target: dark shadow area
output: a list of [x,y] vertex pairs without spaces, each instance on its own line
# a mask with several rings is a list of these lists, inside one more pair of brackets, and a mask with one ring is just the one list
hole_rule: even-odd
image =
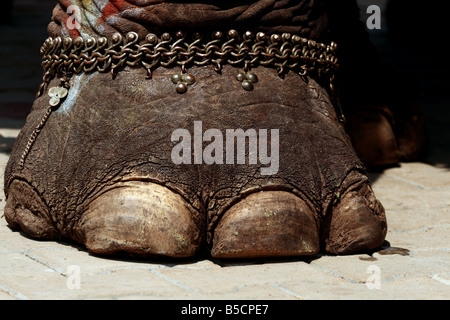
[[218,265],[222,267],[226,267],[241,266],[262,264],[271,263],[276,263],[299,262],[303,262],[308,264],[315,260],[319,259],[319,258],[324,255],[320,254],[317,254],[308,256],[284,257],[260,258],[235,259],[218,259],[209,257],[209,259]]
[[0,10],[0,104],[0,124],[2,128],[16,128],[17,120],[25,120],[27,115],[30,111],[39,85],[42,81],[42,73],[40,47],[47,37],[47,26],[51,19],[53,8],[57,1],[41,0],[7,0],[2,3],[2,10]]
[[25,119],[30,112],[31,111],[32,103],[28,102],[16,102],[18,103],[10,102],[4,102],[0,104],[0,126],[3,128],[14,128],[14,123],[21,122],[25,123]]
[[308,264],[315,260],[319,259],[323,255],[319,254],[308,256],[286,257],[256,258],[224,259],[212,258],[207,251],[202,251],[192,257],[182,258],[175,258],[159,256],[149,257],[151,256],[144,257],[146,256],[135,255],[128,253],[118,253],[111,255],[101,255],[90,252],[85,248],[71,242],[58,241],[58,243],[76,248],[80,251],[87,252],[91,255],[98,258],[103,259],[120,261],[132,263],[146,263],[163,264],[168,267],[172,267],[191,264],[206,260],[210,261],[222,267],[228,267],[245,266],[272,263],[303,262]]
[[[447,39],[449,29],[446,17],[447,12],[440,1],[430,1],[425,4],[421,1],[415,0],[410,1],[394,0],[376,0],[372,1],[359,1],[360,4],[371,2],[383,8],[382,22],[381,29],[368,30],[370,39],[386,67],[391,71],[391,85],[404,88],[398,98],[408,100],[418,106],[424,115],[427,133],[428,145],[428,153],[421,159],[417,159],[434,166],[450,168],[450,89],[450,65],[445,62],[445,56],[438,53],[445,51],[444,43]],[[366,13],[365,6],[361,4],[361,20],[365,23],[370,15]]]
[[2,3],[2,10],[0,10],[0,25],[6,25],[11,23],[13,7],[13,0],[3,0]]
[[5,153],[10,154],[12,150],[13,145],[16,139],[15,138],[7,137],[2,137],[0,134],[0,153]]
[[368,176],[370,182],[372,183],[378,180],[379,177],[383,174],[383,170],[379,169],[381,170],[370,170],[367,172],[367,176]]
[[271,263],[302,262],[308,263],[320,258],[323,254],[319,254],[308,256],[286,257],[254,258],[226,259],[212,258],[208,251],[204,248],[195,255],[191,257],[183,258],[175,258],[160,256],[148,256],[134,255],[130,253],[118,253],[111,255],[101,255],[90,252],[84,247],[72,242],[58,241],[61,244],[68,245],[76,248],[80,251],[89,252],[89,254],[98,258],[103,259],[113,260],[134,263],[164,264],[167,267],[173,267],[191,264],[206,260],[210,261],[222,267],[227,267],[244,266]]
[[25,122],[25,118],[17,119],[4,119],[0,118],[0,128],[13,129],[20,129],[24,126]]

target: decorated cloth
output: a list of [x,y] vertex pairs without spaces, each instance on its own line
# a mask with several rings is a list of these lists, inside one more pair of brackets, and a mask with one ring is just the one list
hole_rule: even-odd
[[313,39],[320,39],[326,32],[328,21],[323,1],[309,0],[264,0],[252,1],[222,0],[218,1],[204,0],[195,2],[183,1],[148,0],[60,0],[53,13],[53,20],[48,27],[50,36],[74,37],[99,35],[109,37],[118,32],[124,34],[131,30],[137,32],[139,36],[144,36],[150,32],[156,33],[179,29],[187,30],[194,29],[246,29],[253,29],[269,33],[289,32]]

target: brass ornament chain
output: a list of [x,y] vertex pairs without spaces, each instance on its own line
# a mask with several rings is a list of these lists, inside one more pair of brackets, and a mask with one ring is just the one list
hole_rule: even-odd
[[[151,79],[152,71],[160,66],[168,68],[179,65],[184,72],[188,66],[198,66],[213,65],[218,73],[222,70],[223,65],[227,64],[238,67],[242,65],[246,68],[260,66],[275,68],[280,76],[290,70],[297,72],[301,75],[321,78],[325,76],[330,80],[339,66],[336,55],[337,47],[335,43],[328,45],[287,33],[266,35],[263,31],[255,33],[248,31],[241,35],[235,30],[230,30],[225,34],[219,31],[215,32],[208,36],[198,33],[187,34],[180,31],[173,34],[165,33],[159,37],[154,34],[148,34],[141,42],[136,32],[129,32],[125,37],[116,32],[109,42],[106,37],[97,38],[48,38],[41,48],[42,64],[44,71],[44,82],[58,74],[77,74],[83,72],[110,72],[114,77],[121,68],[141,66],[147,70],[147,77]],[[39,91],[42,93],[43,85]]]

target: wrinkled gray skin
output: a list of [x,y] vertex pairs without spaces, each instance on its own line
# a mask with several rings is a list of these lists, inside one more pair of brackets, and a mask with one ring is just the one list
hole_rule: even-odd
[[[344,254],[380,247],[387,232],[383,206],[376,200],[363,168],[344,129],[338,120],[327,91],[311,78],[305,81],[292,71],[281,79],[273,69],[259,67],[251,70],[260,78],[253,91],[245,91],[235,78],[240,69],[226,66],[220,75],[207,66],[188,68],[197,80],[184,95],[176,94],[170,77],[180,70],[157,68],[149,81],[143,68],[124,68],[113,81],[110,74],[95,73],[75,75],[70,78],[69,94],[58,110],[53,112],[33,145],[22,170],[17,167],[31,133],[45,113],[49,103],[48,88],[59,85],[61,81],[53,79],[42,96],[36,100],[16,143],[5,172],[5,191],[7,198],[5,217],[10,225],[38,239],[71,239],[85,245],[92,252],[104,254],[124,252],[146,256],[188,257],[206,249],[214,257],[266,257],[316,254],[321,250],[335,254]],[[266,31],[293,32],[316,39],[329,38],[326,12],[320,1],[271,1],[221,2],[217,5],[134,1],[140,4],[144,12],[121,11],[101,25],[82,25],[82,34],[93,35],[103,29],[103,35],[110,37],[113,31],[145,33],[163,28],[165,24],[186,29],[195,20],[196,27],[208,29],[238,25]],[[193,133],[194,121],[202,121],[203,131],[214,128],[225,134],[226,129],[279,129],[279,167],[274,175],[260,175],[261,164],[210,165],[204,164],[174,164],[170,155],[176,143],[171,141],[172,132],[181,128]],[[49,27],[49,34],[64,36],[70,32],[63,25],[65,8],[60,3],[54,11],[54,20]],[[212,13],[219,15],[213,24],[210,17]]]

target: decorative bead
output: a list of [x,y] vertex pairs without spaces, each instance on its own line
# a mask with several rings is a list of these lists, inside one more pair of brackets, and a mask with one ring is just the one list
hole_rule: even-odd
[[187,86],[183,83],[178,83],[176,87],[176,91],[179,93],[185,93],[187,90]]
[[243,73],[239,73],[236,77],[237,80],[241,82],[242,82],[247,79],[246,75]]
[[228,35],[230,38],[234,38],[238,36],[238,32],[237,31],[233,29],[232,31],[231,29],[228,33]]
[[272,43],[275,43],[280,41],[281,39],[280,35],[276,34],[272,34],[270,38]]
[[289,41],[290,37],[291,39],[291,34],[287,33],[283,33],[281,37],[283,41]]
[[132,41],[138,39],[138,34],[135,32],[130,32],[128,33],[127,34],[127,41]]
[[291,40],[293,44],[300,44],[301,40],[301,37],[297,35],[293,35],[295,36],[292,36]]
[[258,79],[256,75],[252,73],[248,73],[247,76],[247,78],[250,82],[255,83],[259,80]]
[[161,37],[162,40],[165,41],[171,41],[172,38],[170,34],[168,33],[164,33]]
[[242,82],[242,86],[245,90],[250,91],[254,89],[253,83],[256,83],[258,80],[257,76],[255,74],[247,72],[242,73],[242,72],[236,75],[236,79],[240,82]]
[[175,74],[171,77],[171,81],[175,84],[176,84],[176,91],[181,94],[186,92],[187,90],[188,85],[192,85],[195,81],[195,77],[193,75],[189,74]]
[[154,34],[151,33],[146,36],[146,41],[150,44],[157,44],[158,40],[158,37]]
[[264,32],[258,32],[256,36],[257,41],[264,41],[266,38],[266,36]]
[[182,80],[182,76],[179,74],[174,74],[171,79],[174,84],[177,84]]
[[88,38],[87,38],[85,42],[88,47],[93,46],[91,45],[95,45],[96,40],[94,38],[90,37]]
[[[107,45],[107,38],[105,37],[100,37],[98,40],[98,44],[101,46],[105,45],[106,43]],[[71,39],[70,37],[69,39]]]
[[244,34],[244,38],[245,40],[249,40],[253,38],[253,33],[250,31],[246,31]]
[[194,82],[195,84],[195,78],[194,76],[190,74],[187,74],[183,76],[183,80],[189,85],[193,84]]
[[199,40],[203,38],[203,36],[201,33],[197,32],[194,32],[192,36],[194,40]]
[[245,80],[242,82],[242,86],[245,90],[249,91],[253,90],[253,86],[252,82],[248,81],[249,80]]
[[213,37],[214,39],[219,40],[221,39],[223,35],[221,31],[216,31],[215,33],[214,31]]
[[[122,40],[122,35],[119,33],[114,33],[112,37],[113,42],[118,43],[116,42],[121,42]],[[82,43],[83,40],[82,37],[79,37],[74,41],[77,42],[79,38],[80,39]]]
[[175,35],[177,37],[175,38],[181,39],[185,37],[185,32],[181,31],[177,31]]

